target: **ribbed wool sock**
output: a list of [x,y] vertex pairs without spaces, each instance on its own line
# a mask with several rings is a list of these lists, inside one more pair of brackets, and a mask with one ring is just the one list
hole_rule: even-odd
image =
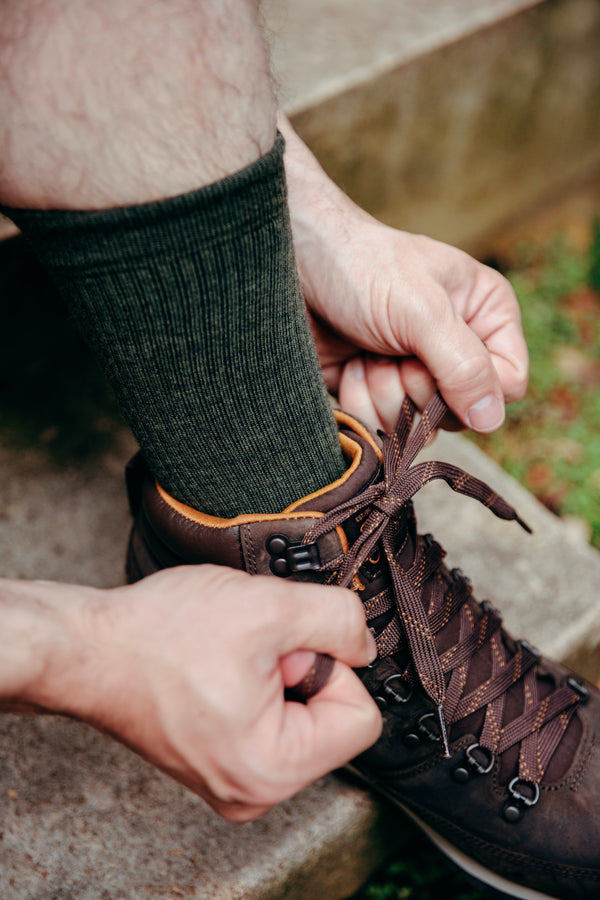
[[21,229],[52,276],[109,379],[151,471],[167,491],[181,501],[216,516],[278,512],[298,498],[331,483],[346,469],[298,283],[289,219],[283,164],[283,139],[279,137],[269,154],[228,178],[194,192],[155,203],[103,211],[50,211],[2,209]]

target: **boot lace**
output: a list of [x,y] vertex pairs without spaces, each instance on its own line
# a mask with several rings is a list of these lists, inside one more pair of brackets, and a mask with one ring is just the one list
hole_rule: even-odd
[[[410,683],[419,683],[436,708],[445,755],[450,757],[448,731],[454,724],[480,710],[485,710],[479,745],[495,757],[520,743],[518,779],[536,784],[540,782],[582,696],[573,678],[548,692],[540,692],[536,669],[540,655],[525,642],[515,643],[502,631],[500,614],[488,603],[474,605],[469,579],[449,573],[442,564],[445,551],[428,535],[419,537],[410,525],[411,498],[430,481],[442,479],[455,491],[478,500],[500,518],[515,521],[530,532],[515,510],[486,484],[454,465],[437,461],[415,462],[417,455],[433,435],[448,408],[438,393],[430,402],[414,427],[416,406],[406,397],[393,433],[383,436],[383,477],[359,494],[325,514],[305,535],[305,542],[314,541],[363,511],[365,517],[358,537],[346,551],[323,567],[331,584],[361,586],[359,572],[364,562],[377,553],[383,554],[389,575],[387,587],[364,603],[368,623],[383,616],[388,624],[374,633],[379,659],[406,650],[409,658],[402,676]],[[485,680],[466,692],[472,659],[486,644],[491,652],[491,670]],[[522,710],[512,720],[504,722],[507,691],[519,681],[522,685]],[[458,640],[448,649],[438,650],[437,636],[458,615]]]

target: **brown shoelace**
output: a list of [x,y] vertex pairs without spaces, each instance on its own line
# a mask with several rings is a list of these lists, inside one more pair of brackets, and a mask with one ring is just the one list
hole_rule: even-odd
[[[394,433],[383,436],[383,476],[379,481],[323,516],[305,536],[305,542],[314,541],[364,510],[367,514],[358,536],[349,549],[322,569],[331,572],[329,582],[349,587],[365,561],[382,550],[390,577],[390,585],[364,603],[368,623],[388,613],[389,622],[375,635],[379,659],[408,648],[409,663],[402,674],[410,684],[418,681],[436,707],[445,755],[449,756],[448,727],[485,707],[479,745],[495,756],[520,743],[518,779],[534,783],[541,781],[550,760],[564,734],[582,694],[567,684],[555,688],[541,697],[536,674],[537,652],[524,642],[515,645],[502,633],[500,615],[488,604],[477,605],[478,613],[474,612],[468,579],[441,573],[444,551],[429,535],[416,537],[406,524],[413,496],[430,481],[441,478],[455,491],[478,500],[500,518],[517,521],[525,530],[531,531],[512,507],[484,483],[454,465],[436,461],[413,463],[417,455],[433,435],[448,408],[438,393],[430,402],[413,429],[416,409],[410,398],[405,399]],[[491,652],[491,674],[465,695],[471,660],[487,644]],[[507,691],[522,679],[522,712],[503,725]],[[438,653],[436,638],[455,616],[459,617],[457,644]]]

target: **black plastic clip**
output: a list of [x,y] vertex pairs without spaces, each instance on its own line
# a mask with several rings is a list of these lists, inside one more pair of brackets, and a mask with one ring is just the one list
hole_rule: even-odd
[[317,542],[292,542],[286,535],[276,534],[270,536],[266,544],[267,549],[271,556],[270,568],[273,573],[281,577],[308,571],[318,571],[321,567],[321,560]]

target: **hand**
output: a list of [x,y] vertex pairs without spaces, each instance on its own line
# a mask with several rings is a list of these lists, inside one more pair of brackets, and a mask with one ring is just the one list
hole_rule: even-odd
[[[41,582],[0,582],[0,615],[13,652],[0,667],[0,697],[10,698],[3,708],[43,710],[73,715],[110,734],[204,798],[220,814],[234,821],[249,821],[370,746],[380,734],[381,720],[378,710],[350,666],[365,666],[375,655],[360,601],[348,589],[285,582],[209,565],[165,570],[130,587],[107,591]],[[337,659],[329,683],[305,705],[284,700],[284,687],[296,684],[311,667],[315,651],[329,653]],[[28,666],[23,647],[25,633],[32,652]],[[20,620],[12,635],[10,626],[15,609]],[[30,623],[23,620],[30,603]]]
[[456,249],[423,236],[407,234],[383,225],[361,210],[331,182],[283,117],[278,124],[287,141],[286,163],[296,254],[304,296],[313,320],[315,338],[327,387],[338,395],[342,407],[377,428],[392,429],[405,392],[422,408],[438,389],[461,424],[482,432],[494,431],[504,420],[504,403],[523,397],[528,377],[528,355],[521,327],[519,307],[512,288],[503,276]]

